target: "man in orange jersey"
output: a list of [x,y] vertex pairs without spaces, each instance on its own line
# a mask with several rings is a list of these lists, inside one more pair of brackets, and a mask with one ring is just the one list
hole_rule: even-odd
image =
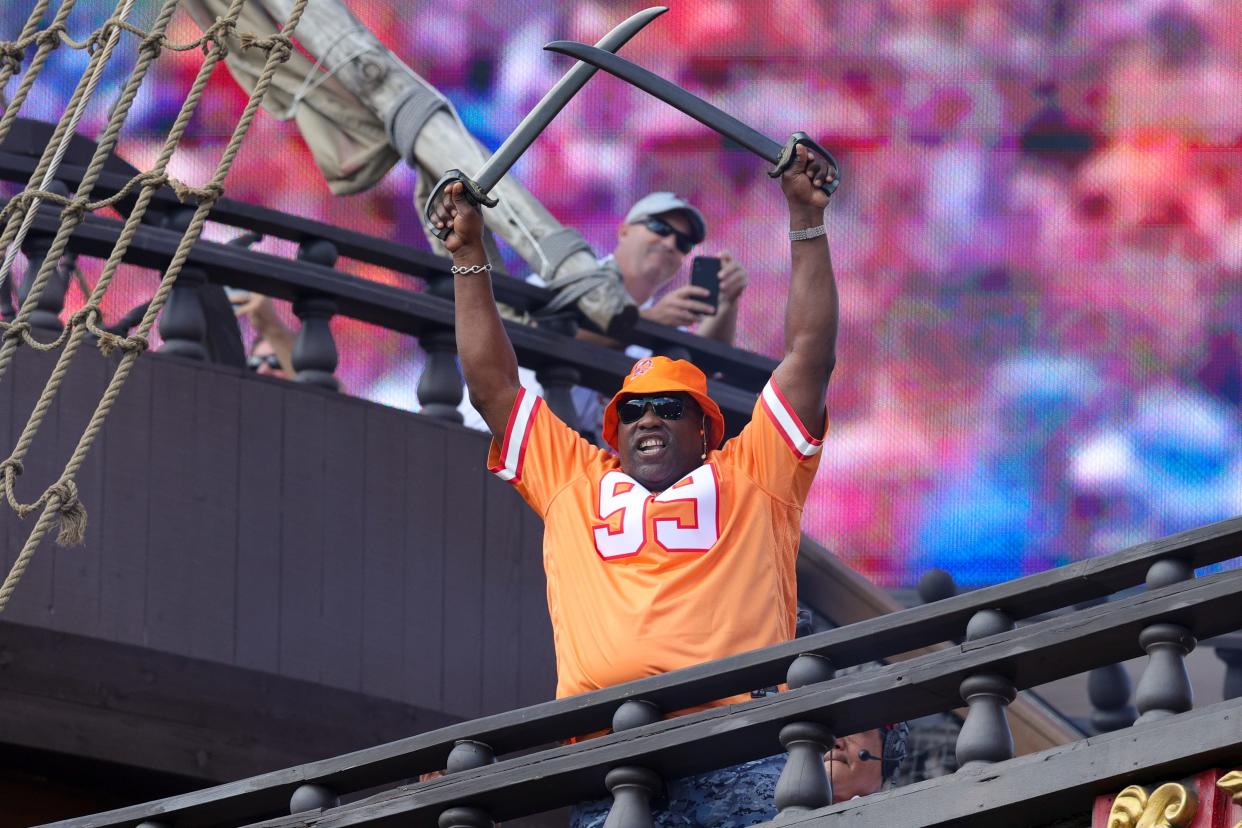
[[[516,359],[494,304],[479,211],[465,199],[459,183],[447,189],[434,223],[451,230],[445,242],[454,260],[457,345],[470,398],[496,437],[489,452],[489,469],[512,484],[545,522],[544,559],[558,670],[557,697],[594,690],[788,640],[794,636],[796,611],[795,567],[802,507],[813,478],[827,425],[824,398],[835,359],[838,300],[823,223],[830,166],[799,145],[796,159],[780,180],[789,208],[792,272],[785,317],[785,355],[764,390],[744,431],[721,447],[725,423],[699,368],[659,356],[638,361],[605,411],[603,434],[616,456],[590,444],[556,418],[542,400],[519,385]],[[770,796],[784,758],[776,757],[725,770],[731,781],[722,787],[711,774],[670,783],[665,814],[697,813],[709,825],[746,825],[776,816]],[[575,814],[576,826],[603,824],[599,808]],[[714,815],[705,818],[704,803],[726,788],[734,792],[710,808]]]

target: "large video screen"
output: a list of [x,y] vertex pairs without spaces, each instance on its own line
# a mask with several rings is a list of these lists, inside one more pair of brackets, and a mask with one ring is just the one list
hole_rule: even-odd
[[[909,587],[930,567],[945,567],[964,587],[998,582],[1242,513],[1242,106],[1242,36],[1237,3],[1194,0],[864,0],[803,2],[680,1],[625,48],[626,55],[776,138],[806,130],[837,155],[845,175],[826,220],[842,305],[837,364],[828,397],[831,430],[803,521],[806,532],[870,579],[886,587]],[[750,274],[740,305],[737,346],[779,359],[790,258],[784,202],[764,163],[665,105],[609,77],[597,76],[514,168],[519,179],[558,218],[606,254],[631,203],[648,192],[670,189],[696,204],[706,216],[708,237],[696,253],[734,255]],[[352,2],[346,6],[405,63],[449,99],[472,134],[494,149],[571,62],[541,49],[555,38],[593,42],[642,3],[582,0]],[[426,248],[413,200],[416,175],[402,163],[362,194],[332,195],[290,110],[260,113],[226,181],[226,195]],[[345,392],[413,410],[423,355],[413,340],[345,319],[335,319]],[[195,50],[162,54],[122,133],[118,154],[143,170],[155,161],[204,57]],[[247,97],[223,66],[216,71],[169,171],[193,185],[209,180]],[[86,65],[86,52],[59,47],[20,112],[25,117],[56,121]],[[81,120],[80,132],[97,138],[137,53],[138,36],[127,32]],[[123,267],[104,309],[117,316],[150,295],[157,274]],[[65,23],[69,37],[82,39],[127,3],[79,0]],[[15,40],[34,4],[4,2],[0,38]],[[168,31],[170,41],[191,42],[202,30],[180,9]],[[354,261],[341,266],[360,276],[416,288],[410,280]],[[152,25],[158,4],[140,0],[125,12],[139,29]],[[291,245],[265,238],[255,249],[291,255]],[[206,238],[226,240],[239,231],[211,225]],[[98,263],[82,263],[88,283],[98,276]],[[511,274],[530,269],[509,254]],[[688,261],[671,285],[688,280]]]

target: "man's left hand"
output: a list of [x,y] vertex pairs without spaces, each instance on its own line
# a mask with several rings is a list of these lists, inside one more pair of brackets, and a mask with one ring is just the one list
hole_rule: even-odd
[[684,285],[667,293],[651,307],[639,312],[643,318],[657,323],[674,327],[685,327],[695,324],[704,316],[712,313],[716,309],[702,301],[710,292],[705,288],[693,285]]
[[818,157],[805,146],[800,144],[795,147],[796,156],[793,162],[781,177],[781,186],[789,204],[792,218],[798,218],[800,214],[821,216],[830,198],[823,188],[833,177],[832,169],[826,159]]

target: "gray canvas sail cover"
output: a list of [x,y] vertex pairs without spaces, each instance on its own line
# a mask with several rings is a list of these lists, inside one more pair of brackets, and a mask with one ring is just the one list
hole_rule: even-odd
[[[331,191],[338,196],[362,192],[376,184],[400,159],[419,170],[414,203],[421,207],[434,184],[447,169],[459,168],[472,174],[490,155],[464,127],[447,98],[393,54],[337,0],[312,0],[297,28],[297,42],[314,60],[297,50],[276,72],[263,106],[272,115],[283,120],[294,119]],[[491,192],[501,203],[484,214],[490,231],[502,237],[554,291],[557,298],[535,315],[559,313],[573,306],[600,331],[616,336],[628,329],[637,320],[637,309],[614,273],[600,267],[595,253],[576,230],[562,226],[512,175],[506,175]],[[236,30],[263,37],[276,33],[292,7],[292,0],[250,0],[243,7]],[[267,56],[259,49],[241,50],[237,36],[231,34],[226,62],[234,78],[247,92],[253,89]],[[182,0],[185,8],[204,29],[226,12],[227,0]],[[441,243],[423,228],[434,251],[447,254]]]

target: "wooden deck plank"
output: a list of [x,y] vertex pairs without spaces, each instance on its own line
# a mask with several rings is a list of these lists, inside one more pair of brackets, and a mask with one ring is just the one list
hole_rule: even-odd
[[287,393],[280,380],[248,376],[241,385],[239,401],[238,476],[233,486],[235,511],[237,517],[235,627],[235,663],[243,667],[272,670],[279,663],[281,606],[280,578],[284,449],[282,432],[284,399]]

